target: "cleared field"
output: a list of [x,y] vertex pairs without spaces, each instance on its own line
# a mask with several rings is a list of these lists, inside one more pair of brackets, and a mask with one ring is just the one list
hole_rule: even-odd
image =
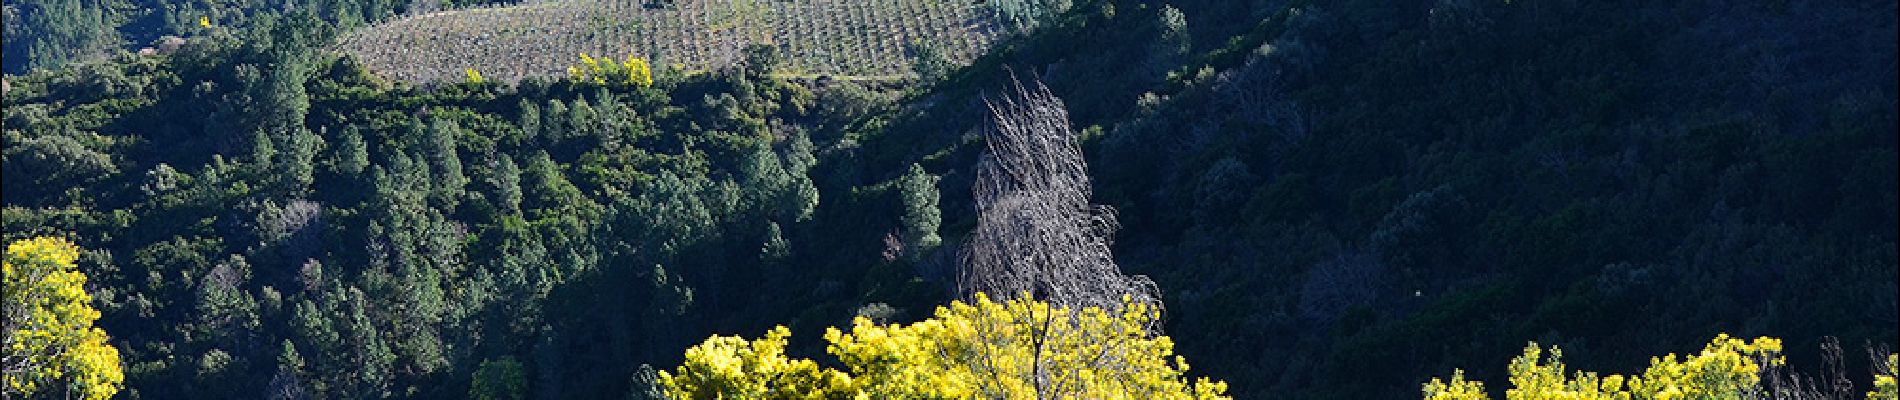
[[649,8],[640,0],[558,0],[506,7],[447,11],[400,19],[351,32],[335,48],[355,55],[382,77],[414,82],[464,79],[464,68],[476,68],[486,79],[512,81],[531,76],[563,76],[568,66],[578,63],[579,53],[622,59],[629,55],[652,59],[655,66],[678,65],[690,70],[707,70],[738,62],[744,47],[751,44],[776,44],[785,58],[784,74],[871,77],[911,76],[908,44],[914,40],[936,42],[953,61],[965,62],[984,51],[1000,32],[993,9],[965,0],[683,0],[668,8]]

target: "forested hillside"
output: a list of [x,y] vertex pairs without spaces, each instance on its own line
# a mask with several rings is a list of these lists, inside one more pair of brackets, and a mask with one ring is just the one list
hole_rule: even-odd
[[[1488,393],[1660,393],[1680,381],[1707,392],[1777,397],[1832,389],[1791,384],[1791,373],[1854,386],[1819,398],[1892,398],[1893,357],[1877,353],[1900,343],[1900,116],[1894,2],[1351,0],[987,1],[996,37],[959,37],[961,28],[918,35],[958,49],[878,53],[879,60],[834,59],[785,42],[638,38],[645,47],[720,49],[724,62],[689,65],[619,53],[530,55],[518,65],[572,66],[572,74],[518,73],[451,64],[422,81],[357,59],[374,29],[466,30],[427,21],[602,4],[331,0],[288,3],[89,0],[6,0],[4,115],[0,115],[0,238],[7,242],[7,344],[47,323],[73,336],[21,343],[89,349],[60,376],[16,374],[8,358],[7,395],[142,398],[627,398],[786,394],[967,397],[1105,393],[1180,398],[1479,398]],[[842,61],[903,76],[870,82],[810,72]],[[727,2],[624,4],[631,13],[681,13]],[[618,43],[575,30],[547,48]],[[15,320],[15,291],[53,316]],[[392,40],[375,49],[425,53],[445,48]],[[795,11],[841,2],[738,2]]]
[[349,29],[407,14],[420,14],[446,7],[459,8],[499,3],[493,0],[316,0],[310,1],[268,0],[9,0],[4,3],[4,61],[0,65],[6,74],[23,74],[33,69],[58,67],[76,61],[95,60],[125,52],[170,52],[185,37],[203,35],[221,28],[248,26],[260,20],[294,11],[310,14],[338,28]]

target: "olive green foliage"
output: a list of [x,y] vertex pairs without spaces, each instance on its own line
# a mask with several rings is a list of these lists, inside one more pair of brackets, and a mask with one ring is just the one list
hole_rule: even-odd
[[526,398],[526,390],[527,378],[521,364],[511,357],[504,357],[500,359],[483,361],[474,373],[468,398],[478,400],[517,400]]
[[908,44],[909,51],[914,58],[911,65],[911,72],[916,75],[919,85],[930,85],[944,80],[957,66],[947,58],[942,48],[933,42],[923,41]]

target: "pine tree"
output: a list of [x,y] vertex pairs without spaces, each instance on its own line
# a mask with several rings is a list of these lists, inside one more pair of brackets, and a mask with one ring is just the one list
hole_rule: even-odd
[[343,129],[335,153],[335,165],[337,172],[346,175],[355,175],[360,174],[368,167],[369,163],[367,146],[358,128],[353,125]]
[[278,163],[281,176],[289,191],[299,193],[306,189],[314,182],[315,158],[323,143],[321,138],[307,129],[298,129],[291,134],[282,158]]
[[920,165],[912,164],[906,174],[899,178],[898,187],[903,204],[902,225],[902,239],[906,249],[905,256],[913,261],[918,257],[936,248],[942,242],[938,232],[941,222],[941,212],[939,208],[939,190],[937,186],[940,178],[926,173]]
[[431,202],[443,209],[452,209],[459,203],[468,179],[464,173],[456,143],[461,130],[454,122],[445,118],[436,117],[428,127],[424,153],[432,173],[433,188],[431,192]]
[[541,134],[542,119],[539,107],[529,100],[524,98],[518,103],[519,113],[517,117],[517,121],[525,136],[524,140],[531,143],[538,138]]
[[503,213],[512,214],[519,213],[523,197],[521,182],[521,171],[511,157],[506,155],[500,155],[493,172],[493,184],[496,189],[496,200]]

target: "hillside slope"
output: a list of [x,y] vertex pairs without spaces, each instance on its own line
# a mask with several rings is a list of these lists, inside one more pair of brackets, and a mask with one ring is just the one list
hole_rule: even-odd
[[[1115,258],[1131,273],[1149,274],[1163,288],[1173,334],[1197,369],[1231,381],[1239,398],[1398,398],[1416,395],[1419,383],[1473,360],[1502,364],[1531,340],[1562,346],[1572,365],[1601,370],[1639,370],[1652,355],[1699,345],[1718,333],[1785,337],[1796,365],[1817,366],[1821,337],[1835,335],[1850,347],[1846,371],[1865,383],[1865,362],[1852,347],[1899,342],[1897,224],[1894,5],[1888,4],[1790,4],[1742,1],[1565,3],[1446,0],[1434,2],[1330,1],[1177,1],[1166,7],[1138,1],[1105,1],[1079,5],[1063,22],[985,59],[876,131],[864,134],[859,171],[890,171],[915,160],[944,175],[946,228],[971,226],[968,170],[984,145],[969,134],[985,111],[981,99],[1015,75],[1042,77],[1066,101],[1087,145],[1097,198],[1121,211]],[[1496,367],[1466,372],[1495,383],[1505,371]]]
[[[1641,371],[1652,356],[1697,348],[1719,334],[1781,337],[1795,369],[1819,367],[1824,336],[1840,337],[1848,380],[1870,380],[1856,346],[1900,344],[1900,214],[1900,148],[1894,4],[1731,1],[1256,0],[1083,0],[1027,35],[1007,35],[967,67],[891,101],[882,84],[794,79],[753,68],[719,68],[642,83],[542,80],[510,86],[499,69],[488,83],[461,83],[462,60],[416,61],[457,81],[423,86],[379,79],[361,63],[335,53],[327,16],[303,11],[205,30],[174,53],[77,63],[7,78],[0,158],[0,240],[44,235],[72,237],[112,345],[124,352],[126,398],[253,398],[286,393],[325,398],[465,398],[485,386],[537,398],[644,398],[660,370],[681,365],[683,349],[711,335],[756,334],[781,323],[798,332],[783,352],[807,359],[826,348],[813,334],[862,316],[907,324],[952,299],[958,258],[978,220],[972,194],[990,100],[1015,78],[1044,82],[1062,99],[1086,157],[1094,201],[1119,212],[1112,256],[1125,273],[1147,275],[1162,289],[1166,332],[1200,375],[1226,380],[1237,398],[1398,399],[1420,395],[1420,384],[1466,366],[1465,377],[1499,384],[1527,341],[1561,347],[1567,364],[1587,371]],[[416,29],[489,30],[475,21],[560,10],[555,3],[451,14]],[[427,53],[440,43],[395,41],[376,47]],[[578,48],[549,50],[549,63],[576,62]]]
[[913,43],[930,42],[942,47],[948,59],[966,61],[985,50],[1001,31],[991,8],[972,3],[917,0],[844,1],[836,0],[765,1],[761,0],[682,1],[673,6],[657,7],[630,0],[562,0],[513,6],[440,12],[396,20],[355,31],[341,40],[336,49],[360,57],[377,74],[411,82],[464,79],[464,68],[474,68],[488,78],[512,81],[531,76],[551,77],[564,75],[567,67],[577,63],[578,53],[619,58],[632,55],[691,70],[711,70],[740,61],[744,47],[754,44],[776,45],[787,61],[783,73],[896,77],[910,75]]

